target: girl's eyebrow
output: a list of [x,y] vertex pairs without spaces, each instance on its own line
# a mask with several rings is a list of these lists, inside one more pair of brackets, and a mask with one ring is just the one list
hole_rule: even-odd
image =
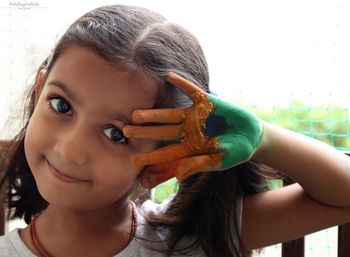
[[[69,98],[70,98],[74,101],[78,102],[80,104],[81,102],[79,98],[70,90],[68,86],[63,83],[63,82],[55,80],[51,80],[53,81],[49,81],[48,84],[50,86],[54,86],[59,88],[67,94]],[[131,124],[130,120],[125,116],[121,114],[117,114],[113,116],[115,120],[120,120],[124,122],[126,124]]]
[[66,93],[69,97],[70,98],[75,101],[79,103],[80,103],[80,101],[75,95],[69,88],[69,87],[64,84],[63,82],[55,80],[53,80],[47,83],[49,84],[47,85],[51,86],[55,86],[59,88]]

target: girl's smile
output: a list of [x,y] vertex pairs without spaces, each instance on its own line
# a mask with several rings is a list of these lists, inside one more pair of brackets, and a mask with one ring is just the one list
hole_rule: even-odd
[[55,177],[59,180],[64,182],[73,183],[90,183],[91,181],[92,180],[86,179],[82,179],[74,177],[68,175],[66,175],[70,173],[63,172],[57,169],[48,161],[48,165],[50,170]]

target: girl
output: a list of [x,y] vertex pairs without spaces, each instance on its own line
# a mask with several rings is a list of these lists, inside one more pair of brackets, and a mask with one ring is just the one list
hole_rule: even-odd
[[[177,25],[167,22],[162,16],[142,8],[116,5],[98,8],[85,14],[72,24],[59,41],[49,57],[40,65],[29,95],[24,126],[15,138],[6,146],[1,169],[5,171],[3,182],[10,219],[23,218],[29,226],[22,230],[15,230],[0,238],[0,256],[167,256],[171,255],[192,256],[242,256],[249,250],[296,238],[305,234],[350,220],[350,186],[349,157],[320,142],[263,122],[250,113],[209,94],[207,65],[199,43],[189,32]],[[177,194],[158,207],[149,200],[137,206],[131,200],[132,193],[138,192],[138,184],[151,188],[175,175],[181,181]],[[264,193],[266,187],[264,181],[267,173],[259,162],[282,171],[300,183]]]

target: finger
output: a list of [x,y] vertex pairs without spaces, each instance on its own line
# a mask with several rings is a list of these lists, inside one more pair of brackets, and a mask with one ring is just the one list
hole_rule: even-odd
[[159,109],[139,110],[135,110],[132,115],[132,118],[133,122],[138,123],[154,122],[165,123],[180,123],[184,120],[186,116],[186,112],[188,108],[174,108],[172,109]]
[[222,156],[226,153],[224,152],[219,152],[221,153],[217,153],[205,155],[201,155],[182,159],[179,165],[178,169],[176,173],[176,178],[180,181],[181,181],[189,176],[199,172],[208,171],[218,170],[220,168],[221,164]]
[[187,80],[176,74],[170,71],[167,77],[167,81],[171,82],[174,85],[183,91],[187,96],[192,97],[193,93],[198,92],[200,92],[205,94],[207,93],[198,86]]
[[135,166],[142,166],[147,165],[156,164],[173,161],[176,160],[181,159],[185,157],[190,156],[190,151],[187,146],[186,146],[182,143],[177,143],[179,144],[174,144],[163,147],[156,150],[148,153],[138,154],[131,157],[131,160]]
[[138,126],[126,125],[123,129],[123,134],[128,138],[148,139],[157,140],[170,140],[183,138],[185,134],[184,130],[182,125],[174,125],[152,126]]

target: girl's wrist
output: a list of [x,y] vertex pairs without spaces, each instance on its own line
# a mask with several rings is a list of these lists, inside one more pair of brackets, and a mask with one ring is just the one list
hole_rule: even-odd
[[263,162],[263,161],[269,154],[271,147],[271,138],[270,134],[271,126],[270,124],[266,122],[261,120],[262,132],[262,136],[260,145],[257,148],[253,154],[251,158],[251,160],[259,162]]

